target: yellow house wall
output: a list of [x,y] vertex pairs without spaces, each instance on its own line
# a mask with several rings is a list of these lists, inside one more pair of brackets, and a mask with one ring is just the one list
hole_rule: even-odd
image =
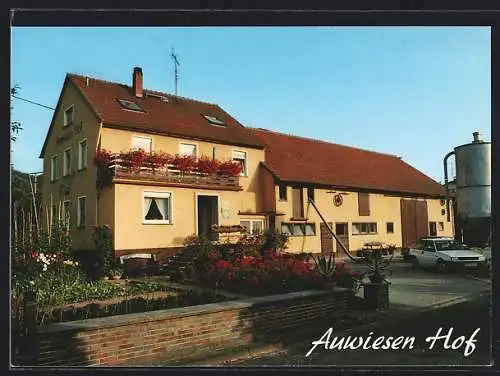
[[437,224],[437,236],[454,236],[454,232],[453,211],[452,205],[450,202],[450,222],[447,222],[447,218],[446,213],[441,215],[441,210],[446,210],[446,205],[441,205],[440,200],[428,200],[428,218],[429,222],[443,222],[444,230],[442,231],[439,230],[439,226]]
[[[55,115],[53,127],[48,139],[43,160],[43,185],[42,196],[44,213],[43,218],[44,224],[47,225],[47,212],[50,217],[51,203],[58,204],[68,199],[71,204],[71,229],[73,246],[77,249],[89,249],[93,247],[91,235],[93,226],[97,224],[96,177],[96,169],[93,164],[99,128],[99,121],[91,110],[78,91],[72,84],[68,84],[62,94],[59,110]],[[86,228],[76,228],[77,208],[77,199],[81,196],[86,196]],[[87,137],[88,153],[87,168],[78,172],[78,142]],[[63,178],[63,151],[70,147],[72,148],[72,158],[71,173]],[[58,154],[58,179],[54,182],[50,181],[51,157]],[[64,112],[70,105],[74,105],[74,122],[63,129]],[[58,137],[74,133],[70,138],[58,144],[56,141]],[[63,186],[69,188],[69,195],[64,194]],[[81,131],[76,130],[81,125]]]
[[[220,225],[238,225],[242,219],[251,217],[239,215],[241,196],[241,192],[229,191],[216,191],[199,189],[134,185],[124,184],[114,184],[114,206],[115,210],[114,227],[115,250],[126,250],[173,247],[182,246],[185,238],[197,232],[197,216],[196,211],[197,195],[203,194],[213,196],[218,196],[218,216]],[[172,224],[144,224],[142,220],[143,210],[143,191],[168,192],[172,193]],[[227,209],[228,217],[224,216],[223,209]]]
[[[360,249],[365,242],[378,241],[390,244],[394,244],[398,247],[402,247],[401,213],[400,204],[401,197],[370,193],[370,216],[359,216],[358,207],[358,196],[356,192],[344,192],[342,206],[336,207],[333,202],[333,194],[328,192],[332,189],[315,189],[315,203],[327,222],[332,222],[334,232],[336,222],[348,223],[349,247],[351,251]],[[316,223],[316,236],[289,236],[288,252],[321,252],[320,226],[321,219],[314,208],[307,202],[307,191],[305,187],[303,192],[304,202],[304,212],[308,222]],[[275,186],[275,194],[277,211],[286,214],[277,217],[276,224],[277,230],[281,229],[281,223],[300,223],[290,221],[292,214],[292,188],[287,186],[287,201],[280,201],[278,186]],[[441,215],[441,208],[439,199],[427,199],[429,221],[444,221],[445,217]],[[353,234],[352,224],[359,222],[377,222],[377,234]],[[437,235],[453,236],[453,223],[445,223],[445,230]],[[386,233],[386,222],[392,222],[394,227],[394,233]],[[337,244],[334,240],[334,252]],[[336,252],[343,252],[340,248]]]
[[98,222],[101,225],[105,225],[109,226],[114,229],[115,225],[115,188],[112,184],[112,186],[102,188],[99,195],[98,200],[98,206],[97,210]]

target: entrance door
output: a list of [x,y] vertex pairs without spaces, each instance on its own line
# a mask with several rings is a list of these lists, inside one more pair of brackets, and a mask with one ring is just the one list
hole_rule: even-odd
[[218,240],[218,234],[212,231],[212,225],[218,225],[218,196],[209,196],[199,195],[197,198],[197,211],[198,235],[202,235],[206,236],[209,240]]
[[[327,227],[324,223],[320,223],[320,227],[321,249],[321,253],[324,255],[328,255],[334,251],[333,248],[333,236],[330,232]],[[330,222],[328,222],[328,226],[332,227],[334,225]]]
[[[342,243],[347,250],[349,250],[349,240],[348,227],[348,223],[344,222],[340,223],[339,222],[335,224],[335,233],[340,242],[342,242]],[[337,242],[336,246],[337,252],[342,248]]]

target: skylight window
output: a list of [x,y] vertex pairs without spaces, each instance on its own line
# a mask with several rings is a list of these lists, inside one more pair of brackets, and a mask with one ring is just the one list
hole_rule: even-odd
[[225,122],[221,120],[216,117],[207,115],[203,115],[204,118],[211,124],[221,126],[226,126]]
[[150,97],[159,99],[163,102],[167,102],[168,104],[169,100],[166,96],[165,96],[157,94],[151,93],[147,93],[147,97]]
[[144,112],[144,111],[137,103],[130,101],[121,99],[117,99],[120,104],[123,108],[128,110],[140,112]]

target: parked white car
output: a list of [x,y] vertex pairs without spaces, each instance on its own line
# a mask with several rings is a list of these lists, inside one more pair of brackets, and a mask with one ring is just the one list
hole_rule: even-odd
[[473,251],[466,246],[457,242],[452,237],[427,237],[419,240],[414,248],[410,248],[409,255],[414,266],[431,267],[435,267],[440,271],[444,271],[453,266],[472,267],[477,267],[486,260],[482,254]]

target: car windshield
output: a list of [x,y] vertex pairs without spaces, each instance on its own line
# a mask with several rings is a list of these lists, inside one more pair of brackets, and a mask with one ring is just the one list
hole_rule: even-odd
[[438,241],[435,241],[435,245],[437,250],[440,251],[447,250],[445,251],[458,250],[467,250],[470,248],[469,247],[453,240],[442,240]]

